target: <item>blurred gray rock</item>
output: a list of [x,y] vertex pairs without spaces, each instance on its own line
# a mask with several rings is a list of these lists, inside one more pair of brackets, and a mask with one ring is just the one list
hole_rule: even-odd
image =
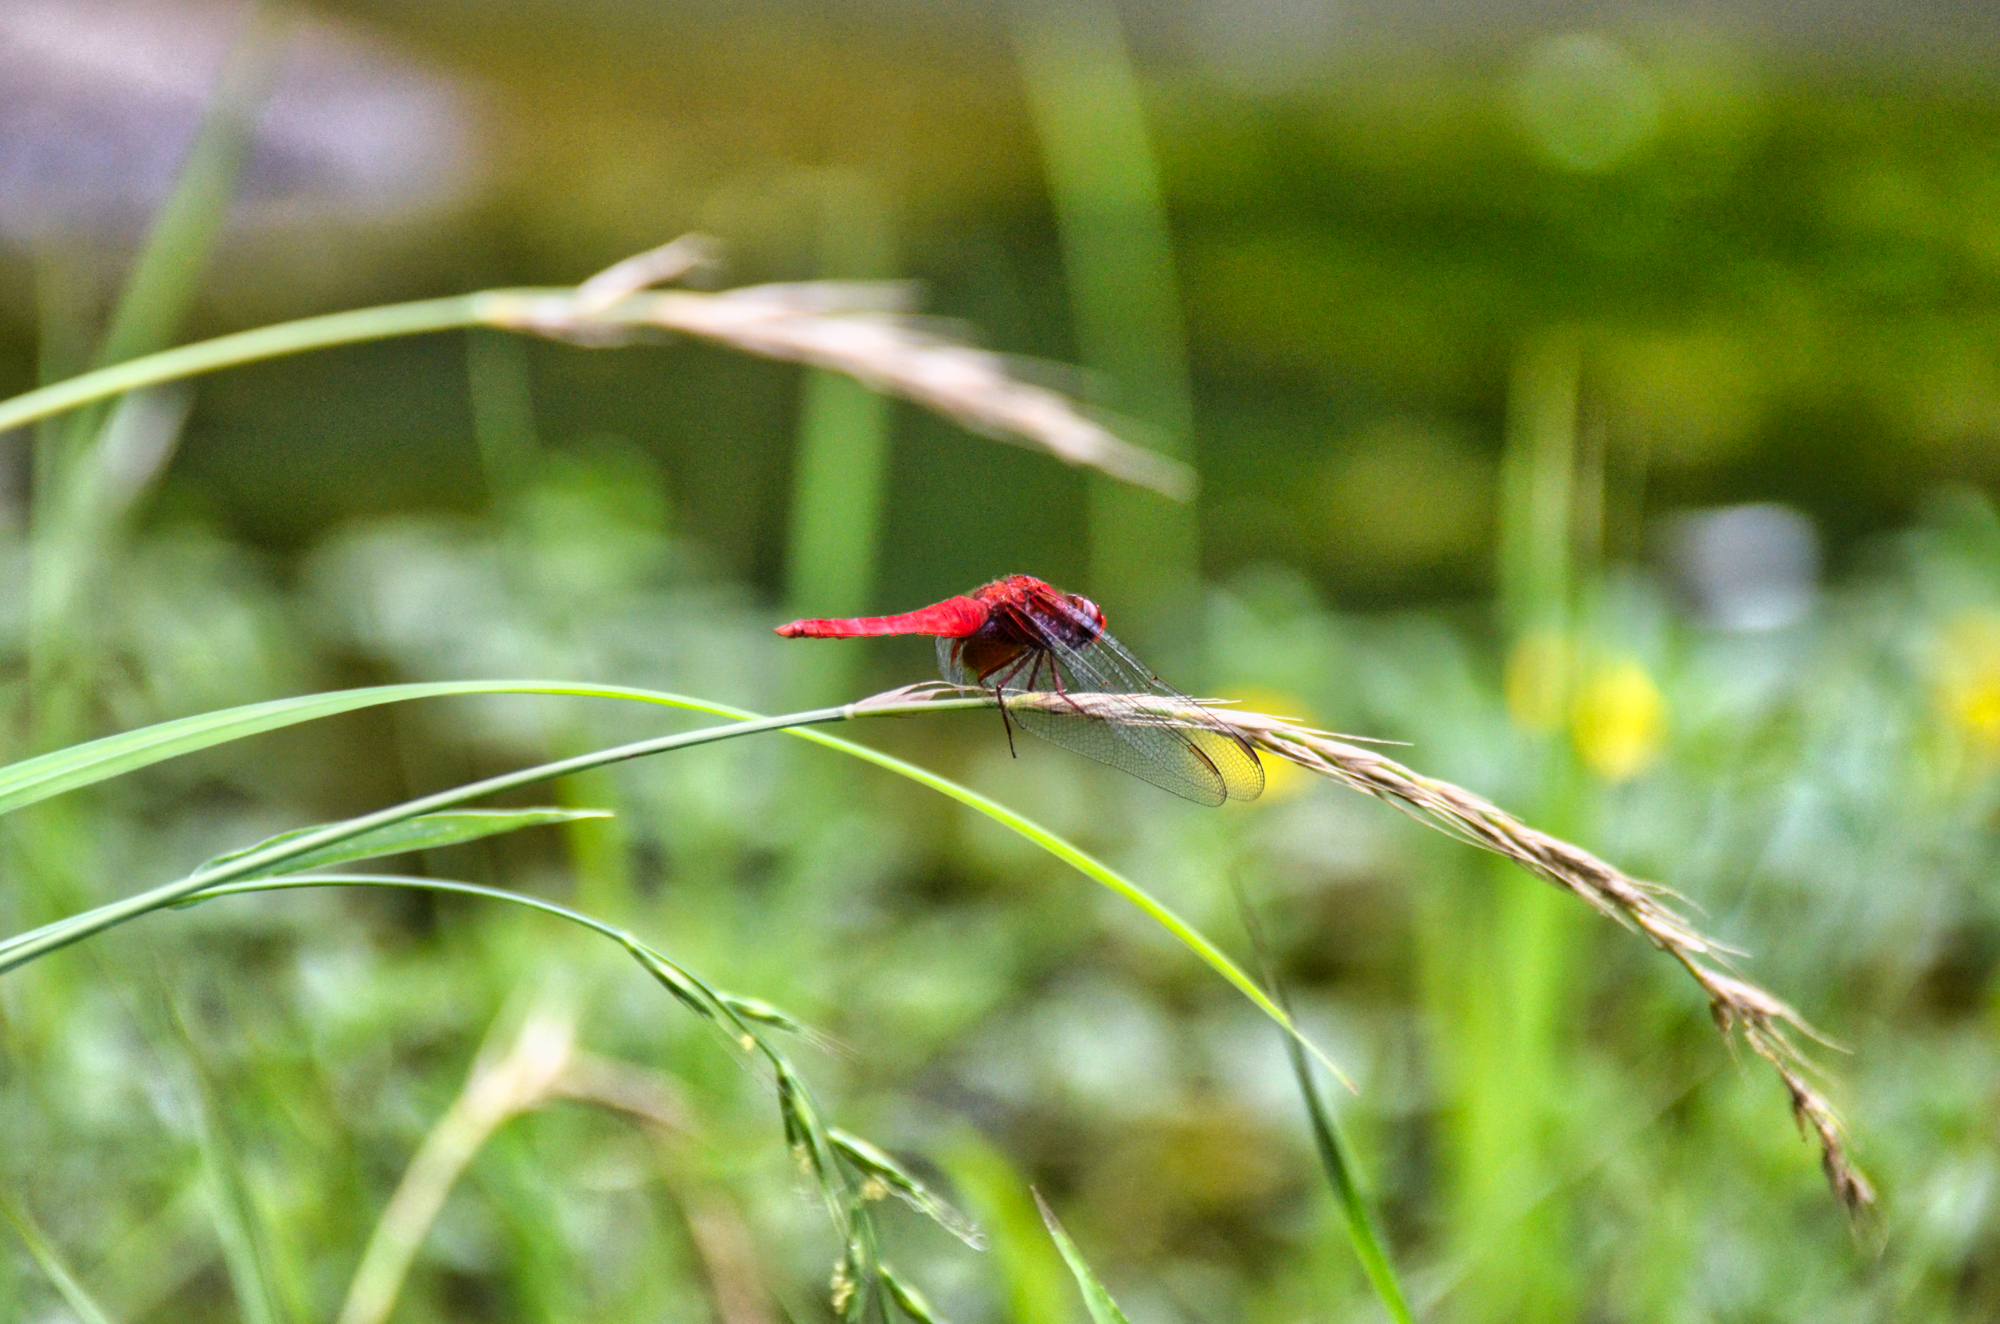
[[1821,561],[1818,535],[1808,516],[1780,504],[1756,503],[1678,514],[1667,523],[1666,551],[1674,576],[1687,602],[1702,620],[1721,629],[1748,631],[1772,629],[1796,622],[1810,610],[1817,596]]
[[[124,241],[141,231],[170,188],[192,142],[217,75],[252,6],[233,0],[8,0],[0,6],[0,240],[31,249],[52,241]],[[353,32],[316,19],[298,22],[290,33],[282,71],[258,116],[254,146],[242,177],[235,221],[255,225],[286,220],[371,222],[420,214],[464,194],[475,174],[471,115],[457,87]]]

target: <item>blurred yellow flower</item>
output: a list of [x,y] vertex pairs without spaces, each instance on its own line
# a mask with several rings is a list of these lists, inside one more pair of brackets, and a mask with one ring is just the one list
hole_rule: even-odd
[[1515,644],[1507,659],[1504,677],[1504,697],[1510,717],[1521,729],[1542,735],[1557,729],[1562,725],[1570,680],[1572,645],[1568,636],[1558,630],[1543,630],[1527,633]]
[[1650,767],[1664,748],[1667,720],[1666,700],[1647,670],[1635,660],[1626,658],[1608,661],[1592,668],[1576,695],[1570,714],[1571,737],[1577,752],[1589,768],[1608,781],[1623,781]]
[[1945,718],[1986,753],[2000,752],[2000,612],[1982,609],[1963,613],[1948,624],[1941,633],[1936,660],[1935,699]]
[[[1226,718],[1230,707],[1292,718],[1301,724],[1311,726],[1312,721],[1305,704],[1296,697],[1274,689],[1259,687],[1231,689],[1218,696],[1233,701],[1217,710]],[[1306,788],[1316,779],[1314,774],[1286,760],[1266,754],[1259,754],[1266,776],[1265,791],[1258,803],[1281,800]]]

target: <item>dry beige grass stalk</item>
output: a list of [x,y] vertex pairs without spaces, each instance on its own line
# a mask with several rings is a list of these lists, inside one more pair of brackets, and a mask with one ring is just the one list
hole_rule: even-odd
[[[1504,856],[1642,935],[1681,964],[1699,985],[1723,1034],[1739,1030],[1748,1046],[1777,1072],[1786,1090],[1795,1120],[1819,1142],[1824,1172],[1836,1196],[1850,1212],[1859,1214],[1874,1202],[1874,1190],[1850,1160],[1843,1123],[1829,1101],[1807,1078],[1813,1067],[1791,1038],[1793,1032],[1826,1042],[1796,1011],[1766,990],[1727,972],[1728,950],[1702,934],[1670,904],[1673,894],[1662,886],[1634,878],[1579,847],[1531,827],[1486,800],[1455,785],[1419,774],[1378,752],[1280,717],[1230,708],[1219,715],[1261,751],[1385,801],[1460,840]],[[1164,725],[1186,724],[1189,707],[1166,699],[1080,694],[1009,694],[1008,706],[1035,706],[1054,711],[1090,713],[1115,697],[1119,715],[1129,715],[1137,699]],[[958,698],[964,690],[915,687],[894,693],[901,702],[928,694]]]
[[1001,356],[954,341],[908,314],[912,287],[898,282],[813,282],[748,286],[717,293],[647,289],[711,261],[712,247],[692,235],[615,265],[568,294],[530,296],[500,291],[488,296],[482,319],[495,326],[593,345],[624,343],[652,329],[697,336],[747,353],[843,373],[876,390],[910,399],[986,435],[1038,447],[1064,460],[1185,500],[1194,493],[1195,477],[1189,466],[1123,440],[1085,416],[1063,394],[1017,379]]
[[568,1015],[543,1008],[529,1015],[506,1053],[483,1052],[460,1095],[422,1142],[378,1222],[352,1280],[339,1317],[339,1324],[381,1324],[390,1317],[418,1251],[466,1166],[504,1121],[546,1103],[575,1059],[574,1022]]
[[[391,1317],[418,1252],[468,1164],[506,1121],[563,1099],[588,1104],[629,1116],[665,1147],[686,1133],[689,1124],[678,1092],[666,1077],[622,1061],[595,1056],[577,1048],[575,1019],[569,1012],[544,1004],[530,1012],[504,1053],[493,1043],[479,1056],[463,1089],[417,1150],[376,1226],[343,1304],[338,1324],[382,1324]],[[769,1324],[776,1314],[762,1288],[748,1231],[727,1194],[679,1174],[688,1164],[663,1162],[662,1168],[686,1212],[698,1256],[709,1278],[720,1324]]]

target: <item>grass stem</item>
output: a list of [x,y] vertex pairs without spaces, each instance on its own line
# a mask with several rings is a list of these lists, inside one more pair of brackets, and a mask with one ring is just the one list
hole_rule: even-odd
[[554,1096],[561,1078],[574,1062],[576,1028],[572,1017],[542,1008],[528,1015],[509,1050],[495,1061],[482,1055],[443,1118],[427,1133],[377,1223],[351,1283],[336,1324],[381,1324],[388,1319],[417,1253],[466,1167],[502,1125],[521,1113],[537,1108]]
[[[1188,458],[1193,413],[1186,341],[1167,210],[1139,75],[1112,0],[1013,0],[1015,45],[1041,150],[1063,252],[1063,266],[1080,360],[1116,390],[1116,408],[1146,424],[1153,447],[1181,462]],[[1197,575],[1198,537],[1193,510],[1115,485],[1093,480],[1089,494],[1090,590],[1122,623],[1120,632],[1155,656],[1171,656],[1191,641],[1165,637],[1173,622],[1189,622]]]
[[[1413,1324],[1413,1317],[1363,1186],[1350,1145],[1324,1100],[1308,1059],[1293,1036],[1284,1036],[1288,1059],[1303,1102],[1321,1164],[1342,1212],[1351,1245],[1381,1303],[1395,1324]],[[1231,877],[1238,908],[1270,994],[1289,1015],[1293,1008],[1279,978],[1275,961],[1258,915],[1241,880]]]
[[491,327],[602,348],[671,332],[703,339],[755,356],[838,372],[880,392],[906,397],[984,434],[1010,440],[1181,500],[1192,494],[1195,477],[1188,465],[1122,440],[1080,413],[1063,395],[1014,379],[1001,357],[947,340],[907,320],[884,316],[907,291],[879,283],[819,282],[746,287],[714,294],[679,291],[640,291],[603,305],[572,288],[507,289],[350,311],[258,328],[112,365],[0,402],[0,432],[147,386],[318,348],[477,326]]
[[[1289,1033],[1297,1033],[1289,1017],[1220,948],[1146,890],[1056,834],[994,800],[893,756],[804,728],[866,716],[889,716],[993,706],[992,695],[943,696],[895,691],[866,701],[772,717],[659,692],[624,690],[614,696],[689,708],[738,719],[730,724],[624,744],[491,777],[340,822],[278,839],[212,863],[191,875],[0,941],[0,974],[130,920],[177,903],[213,885],[277,872],[288,862],[386,826],[522,786],[652,755],[767,731],[786,730],[894,772],[940,792],[994,819],[1130,902],[1167,931]],[[561,692],[562,686],[518,682],[463,682],[439,686],[383,687],[433,693],[512,692]],[[1350,1089],[1348,1077],[1317,1047],[1305,1042],[1306,1049]],[[10,769],[0,769],[0,807],[5,805]],[[615,695],[608,689],[572,685],[567,692]],[[272,721],[255,729],[270,729],[283,723]],[[86,784],[72,772],[70,784]],[[141,765],[127,760],[120,771]]]

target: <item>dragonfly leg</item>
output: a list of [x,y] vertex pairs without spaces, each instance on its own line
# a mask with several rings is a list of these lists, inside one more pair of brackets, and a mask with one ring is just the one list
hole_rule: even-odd
[[1055,692],[1080,716],[1088,718],[1089,714],[1069,695],[1064,685],[1059,668],[1054,658],[1050,656],[1048,663]]
[[[993,681],[993,690],[1003,723],[1010,751],[1010,757],[1019,758],[1012,735],[1012,724],[1006,709],[1003,692],[1005,684],[1014,678],[1028,658],[1016,658],[1003,676]],[[993,668],[987,675],[992,675],[1007,665],[1004,663]]]
[[1018,758],[1018,754],[1012,736],[1012,725],[1006,709],[1001,685],[996,683],[994,689],[995,699],[1001,715],[1011,757]]

